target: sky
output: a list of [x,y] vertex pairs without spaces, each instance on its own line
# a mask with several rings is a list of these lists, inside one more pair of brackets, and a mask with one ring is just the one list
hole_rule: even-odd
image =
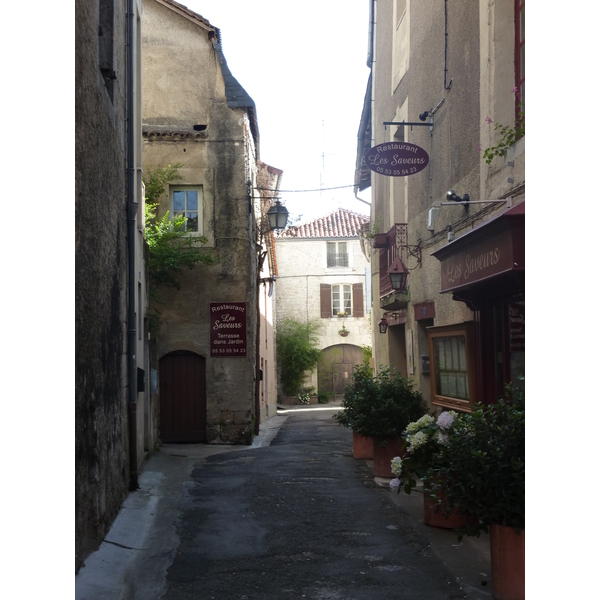
[[[353,187],[354,179],[358,131],[369,72],[366,64],[369,20],[369,0],[305,0],[301,3],[289,3],[278,0],[178,0],[182,4],[203,17],[220,30],[223,50],[230,71],[255,102],[260,136],[260,160],[283,171],[281,190],[317,190],[313,192],[281,192],[281,199],[290,212],[290,217],[305,222],[342,208],[369,215],[370,206],[356,199]],[[370,202],[370,188],[357,194],[363,201]],[[343,188],[327,190],[321,188]]]

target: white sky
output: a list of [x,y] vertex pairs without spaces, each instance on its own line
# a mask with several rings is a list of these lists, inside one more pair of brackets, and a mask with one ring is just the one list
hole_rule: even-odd
[[[368,0],[305,0],[299,4],[277,0],[177,0],[220,29],[224,54],[232,74],[256,103],[260,140],[260,158],[264,162],[283,171],[281,190],[300,190],[350,186],[354,183],[357,136],[369,72],[366,65],[369,17]],[[344,189],[303,193],[282,193],[281,198],[293,218],[303,214],[302,222],[330,213],[340,207],[369,215],[369,205],[356,200],[352,186]],[[370,188],[357,195],[370,203]]]

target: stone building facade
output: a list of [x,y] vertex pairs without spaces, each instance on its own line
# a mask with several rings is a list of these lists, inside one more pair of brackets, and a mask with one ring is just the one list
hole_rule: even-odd
[[[147,367],[147,337],[145,327],[147,294],[141,166],[140,58],[139,49],[141,0],[125,2],[85,0],[76,4],[76,140],[76,222],[75,226],[76,274],[75,480],[76,570],[80,568],[83,559],[101,543],[129,490],[137,488],[137,475],[145,456],[156,444],[156,427],[151,417],[155,411],[144,383]],[[133,16],[128,24],[127,11]]]
[[200,264],[181,274],[181,289],[162,289],[159,304],[161,325],[156,337],[155,367],[159,377],[161,440],[250,444],[261,417],[268,413],[261,403],[259,294],[261,274],[259,263],[262,251],[260,192],[256,189],[259,166],[259,136],[255,104],[230,72],[221,49],[221,32],[201,16],[170,0],[144,0],[143,27],[143,106],[144,170],[180,163],[181,180],[170,183],[159,204],[158,217],[179,212],[186,213],[190,235],[206,238],[203,248],[217,260],[212,266]]
[[[514,382],[524,370],[524,221],[525,170],[524,135],[510,146],[505,156],[495,156],[489,165],[483,158],[486,149],[495,147],[502,137],[495,124],[514,126],[524,105],[524,4],[513,0],[445,3],[432,1],[380,0],[371,2],[370,37],[368,60],[372,72],[359,129],[355,184],[358,191],[372,185],[371,233],[383,232],[383,239],[366,239],[372,268],[374,356],[377,364],[390,364],[413,379],[431,406],[468,410],[477,401],[493,402],[510,380]],[[427,152],[427,167],[413,174],[390,175],[380,170],[369,149],[382,144],[398,153],[407,142]],[[397,256],[409,271],[408,288],[398,293],[393,291],[388,271]],[[380,333],[378,322],[387,323],[387,332]]]
[[371,347],[369,283],[369,265],[362,252],[359,237],[360,229],[368,225],[368,217],[345,209],[339,209],[333,213],[301,225],[289,227],[278,234],[275,239],[277,266],[276,303],[276,318],[278,322],[286,318],[307,321],[318,319],[322,325],[320,336],[321,360],[317,369],[306,381],[306,385],[323,392],[341,395],[346,384],[351,382],[352,366],[363,362],[362,346]]

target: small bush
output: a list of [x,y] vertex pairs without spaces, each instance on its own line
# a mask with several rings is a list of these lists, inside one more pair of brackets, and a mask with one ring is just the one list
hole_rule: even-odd
[[392,374],[389,367],[380,367],[379,373],[374,378],[371,368],[365,365],[354,366],[353,383],[346,387],[342,406],[344,410],[333,416],[339,424],[350,428],[355,432],[366,437],[374,437],[386,440],[399,438],[409,423],[416,420],[425,414],[427,409],[421,393],[413,388],[413,381],[396,373]]

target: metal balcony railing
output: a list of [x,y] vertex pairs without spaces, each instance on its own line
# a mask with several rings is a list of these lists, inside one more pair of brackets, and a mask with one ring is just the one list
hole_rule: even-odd
[[349,255],[346,253],[327,253],[327,267],[349,267]]

